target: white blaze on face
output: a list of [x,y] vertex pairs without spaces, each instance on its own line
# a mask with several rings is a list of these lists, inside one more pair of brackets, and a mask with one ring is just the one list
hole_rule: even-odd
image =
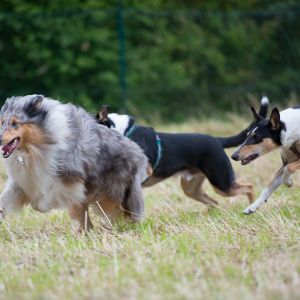
[[253,135],[258,128],[259,127],[255,127],[253,130],[248,132],[247,135],[248,136]]
[[114,123],[114,124],[111,128],[115,129],[117,131],[123,135],[124,135],[125,132],[129,125],[130,117],[127,115],[122,115],[114,113],[110,113],[112,114],[108,114],[108,116]]

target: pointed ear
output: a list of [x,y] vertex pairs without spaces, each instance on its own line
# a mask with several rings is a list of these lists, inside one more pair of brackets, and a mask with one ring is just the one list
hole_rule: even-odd
[[101,110],[99,112],[99,119],[102,121],[106,120],[108,117],[109,109],[109,105],[102,105]]
[[44,98],[44,96],[42,95],[35,95],[35,96],[31,101],[29,105],[30,106],[34,109],[39,109]]
[[270,120],[271,129],[273,130],[277,130],[281,128],[280,114],[278,109],[277,108],[276,106],[272,111],[271,115]]
[[30,101],[24,108],[24,109],[27,114],[29,118],[33,118],[37,115],[43,113],[45,114],[45,112],[42,108],[42,102],[44,98],[44,96],[42,95],[34,95],[32,99],[30,99]]
[[255,107],[251,107],[251,110],[254,118],[254,122],[257,123],[261,120],[261,117],[259,116],[254,108]]

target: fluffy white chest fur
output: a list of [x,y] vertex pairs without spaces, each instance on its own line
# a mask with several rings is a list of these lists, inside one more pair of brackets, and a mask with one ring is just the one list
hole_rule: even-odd
[[[47,161],[47,157],[41,158],[35,157],[34,161],[25,154],[27,153],[16,152],[7,160],[4,161],[7,168],[9,176],[9,181],[16,183],[23,191],[26,195],[31,206],[38,211],[45,212],[55,208],[64,208],[69,206],[71,202],[83,202],[85,195],[85,189],[83,183],[75,183],[71,185],[65,185],[60,179],[55,176],[55,172],[51,167],[51,159]],[[19,161],[21,157],[22,162]]]
[[295,142],[300,141],[300,109],[296,109],[291,108],[281,111],[280,113],[280,117],[281,121],[285,124],[286,128],[286,130],[282,130],[281,133],[281,139],[282,147],[285,148],[290,148]]

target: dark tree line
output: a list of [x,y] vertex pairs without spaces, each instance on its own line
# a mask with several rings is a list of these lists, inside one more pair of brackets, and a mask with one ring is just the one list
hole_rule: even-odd
[[269,95],[274,102],[282,102],[299,97],[300,81],[300,6],[297,1],[242,1],[164,1],[160,0],[124,1],[121,7],[119,2],[107,1],[54,0],[46,1],[42,4],[27,0],[21,1],[2,0],[0,4],[0,94],[2,103],[7,96],[34,93],[42,93],[61,100],[75,102],[92,111],[97,110],[101,103],[111,104],[112,109],[128,110],[134,113],[140,113],[149,118],[157,114],[169,119],[179,119],[199,111],[209,112],[211,107],[230,110],[239,110],[241,101],[248,101],[263,94]]

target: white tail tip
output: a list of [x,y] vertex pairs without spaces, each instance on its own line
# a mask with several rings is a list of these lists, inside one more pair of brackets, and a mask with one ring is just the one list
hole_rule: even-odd
[[263,96],[261,100],[261,104],[264,105],[265,105],[269,104],[269,100],[268,97],[264,96]]

